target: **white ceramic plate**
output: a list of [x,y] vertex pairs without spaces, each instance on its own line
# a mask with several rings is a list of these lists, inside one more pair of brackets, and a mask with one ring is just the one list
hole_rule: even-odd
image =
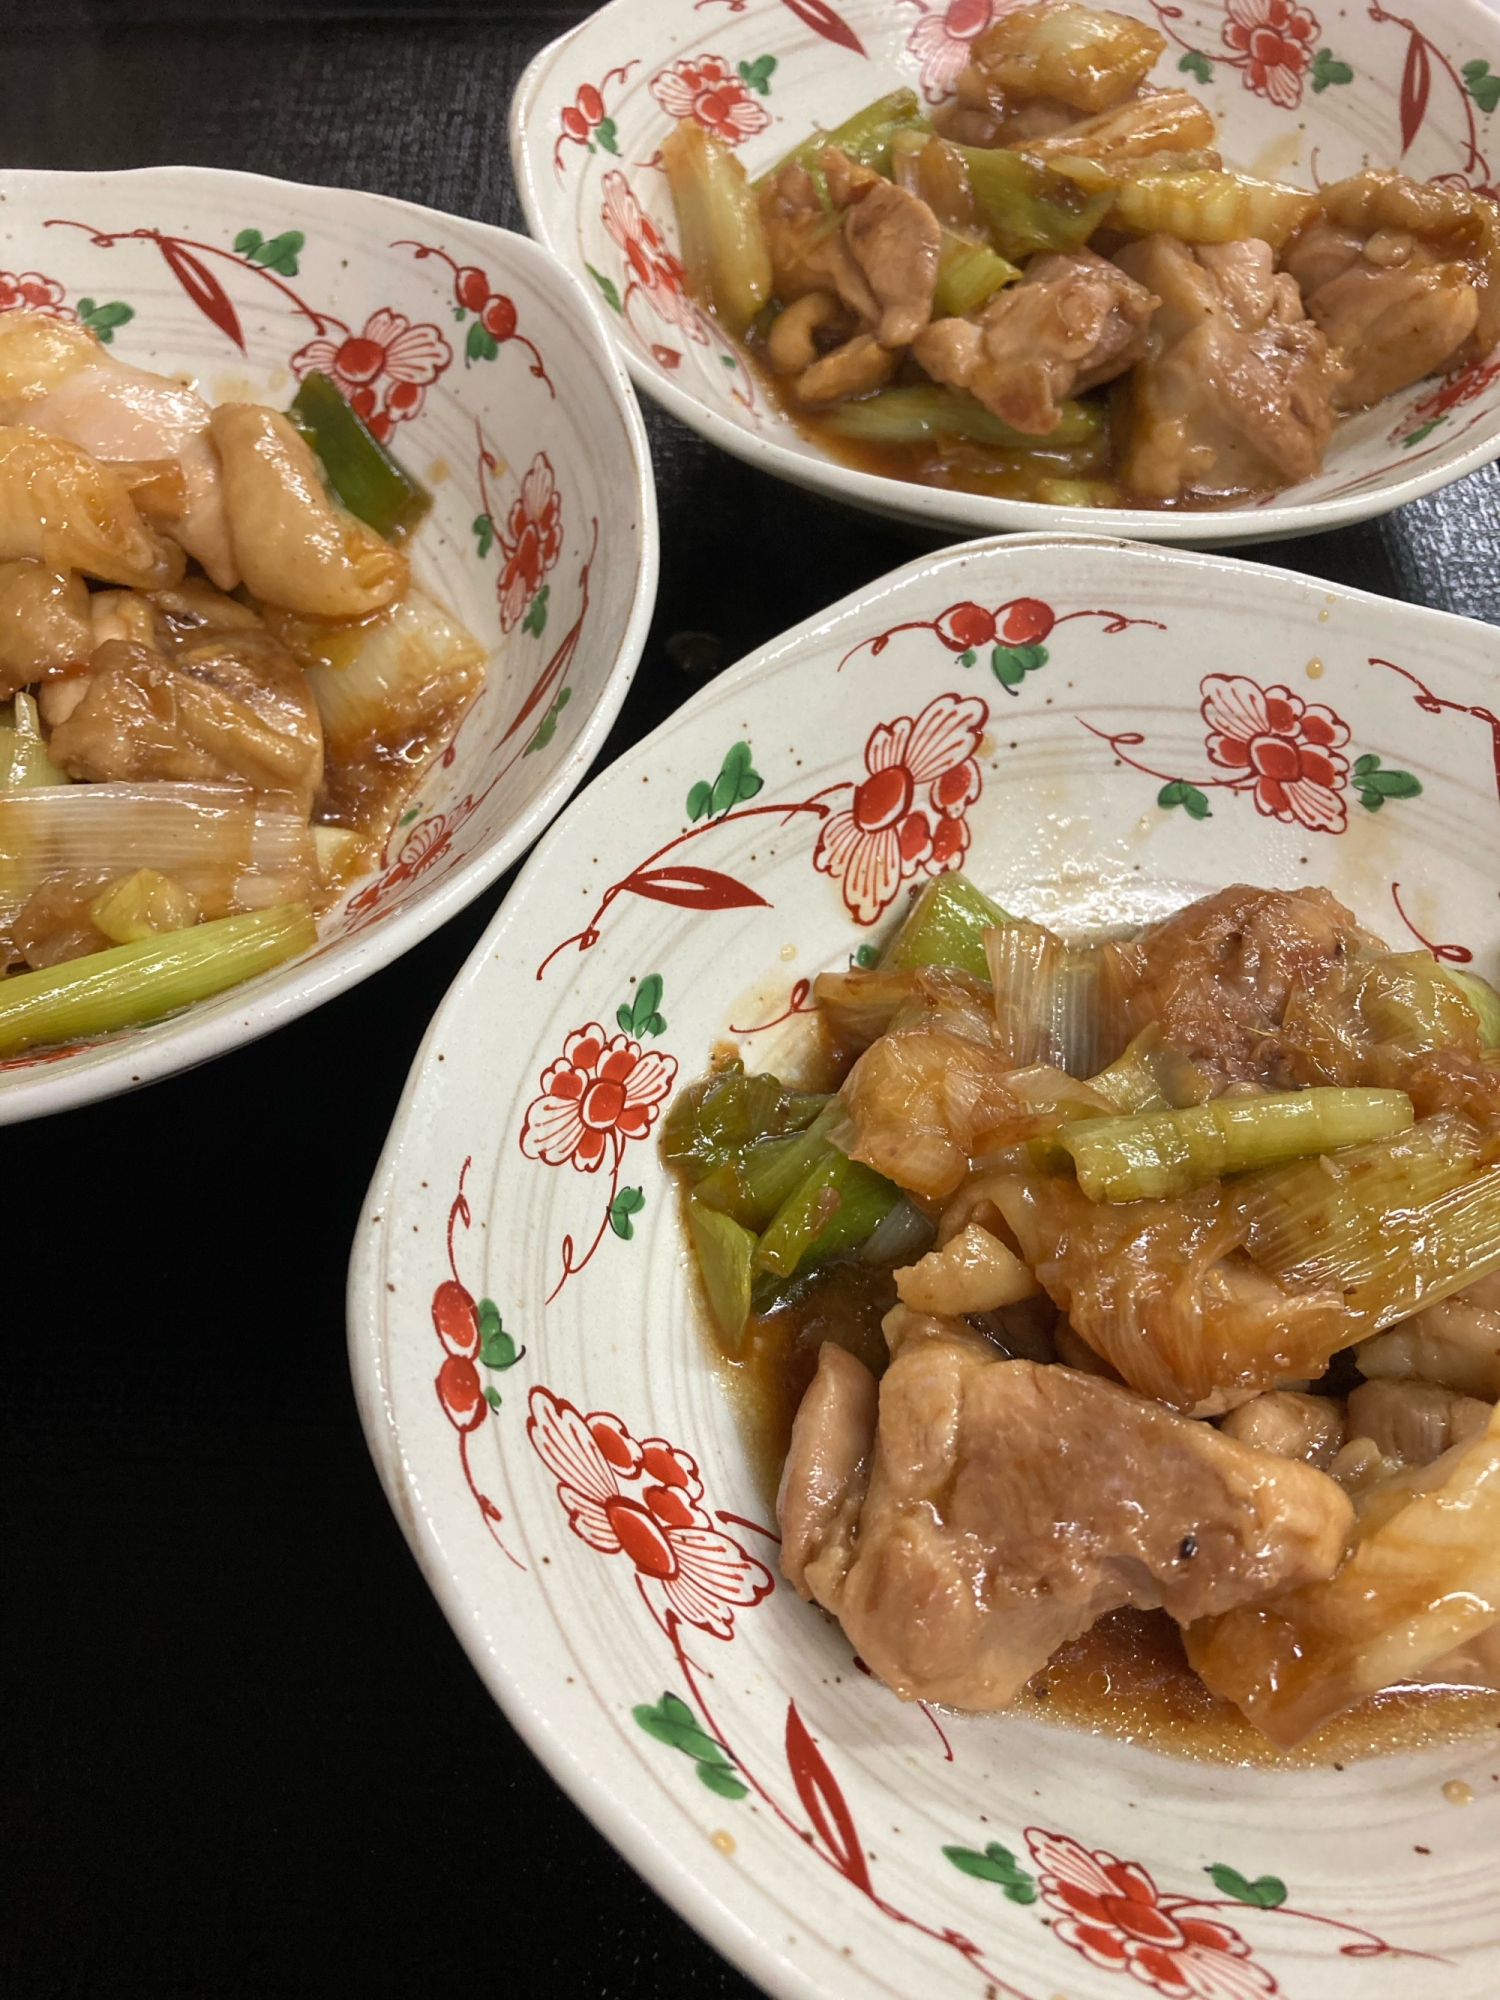
[[396,957],[469,901],[523,852],[579,782],[617,714],[642,649],[654,601],[657,566],[655,502],[648,448],[633,391],[583,288],[537,246],[507,232],[379,196],[212,170],[174,168],[103,174],[11,172],[0,175],[0,309],[34,305],[91,324],[128,363],[194,378],[210,401],[244,397],[284,408],[309,367],[332,373],[406,465],[431,486],[435,506],[412,547],[417,576],[492,649],[487,683],[442,759],[425,777],[378,863],[321,922],[317,951],[173,1019],[84,1047],[41,1051],[0,1064],[0,1123],[51,1112],[160,1078],[288,1022]]
[[[1088,512],[932,489],[853,470],[831,459],[768,403],[739,353],[683,293],[676,224],[657,148],[677,118],[693,117],[737,148],[753,178],[817,126],[829,127],[899,83],[914,86],[934,103],[950,93],[970,43],[1011,0],[616,0],[537,56],[519,85],[510,115],[513,163],[531,231],[606,299],[614,335],[637,383],[710,441],[775,475],[883,513],[954,531],[1014,529],[1101,531],[1203,546],[1297,536],[1383,513],[1500,456],[1500,355],[1410,389],[1341,426],[1319,476],[1262,503],[1222,512]],[[1376,163],[1493,192],[1500,177],[1500,24],[1480,0],[1415,0],[1400,14],[1374,1],[1316,10],[1290,0],[1117,0],[1118,9],[1158,25],[1170,42],[1152,80],[1196,89],[1217,117],[1226,159],[1311,188]]]
[[[970,544],[899,571],[727,672],[588,789],[542,844],[436,1017],[399,1109],[353,1252],[349,1306],[353,1372],[372,1454],[421,1566],[485,1681],[550,1769],[634,1865],[722,1950],[779,1995],[938,2000],[1122,2000],[1141,1985],[1169,2000],[1488,2000],[1500,1987],[1494,1859],[1500,1759],[1493,1741],[1316,1770],[1219,1769],[1014,1716],[934,1718],[858,1675],[840,1630],[778,1582],[771,1510],[753,1475],[697,1313],[677,1211],[650,1127],[727,1036],[753,1066],[777,1069],[795,1046],[810,979],[880,936],[933,866],[953,855],[1011,908],[1071,924],[1104,910],[1146,917],[1227,882],[1325,883],[1393,941],[1430,940],[1492,978],[1500,971],[1497,635],[1485,627],[1229,560],[1074,537]],[[1009,1853],[1016,1899],[944,1854]],[[1471,1787],[1478,1804],[1448,1804],[1451,1781]],[[1237,1901],[1234,1881],[1277,1906]]]

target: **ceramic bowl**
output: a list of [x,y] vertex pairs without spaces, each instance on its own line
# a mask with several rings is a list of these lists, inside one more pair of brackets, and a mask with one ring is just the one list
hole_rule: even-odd
[[[1500,456],[1500,355],[1414,387],[1341,425],[1320,475],[1263,502],[1220,512],[1117,510],[1107,515],[928,488],[852,469],[830,458],[772,406],[735,345],[684,295],[672,204],[659,162],[659,143],[678,118],[693,117],[736,148],[753,178],[818,125],[827,128],[902,82],[933,103],[950,94],[971,42],[1012,0],[789,0],[746,7],[746,0],[616,0],[537,56],[520,83],[510,113],[513,163],[531,231],[605,300],[613,333],[636,382],[684,422],[724,449],[782,478],[874,511],[953,533],[1015,529],[1100,531],[1202,547],[1298,536],[1383,513]],[[1169,41],[1152,81],[1194,88],[1216,115],[1226,159],[1311,188],[1376,163],[1493,191],[1500,174],[1500,25],[1480,0],[1414,0],[1403,17],[1374,1],[1316,12],[1292,0],[1119,0],[1118,9],[1158,25]]]
[[617,714],[641,651],[654,602],[658,540],[649,453],[634,393],[583,287],[535,244],[508,232],[372,194],[292,184],[243,173],[175,168],[101,174],[10,171],[0,176],[0,309],[30,305],[84,322],[130,364],[193,377],[210,401],[244,397],[284,408],[309,367],[331,373],[403,462],[431,487],[435,505],[412,547],[416,575],[492,649],[487,681],[449,749],[423,779],[377,863],[321,922],[316,951],[170,1020],[90,1045],[39,1051],[0,1064],[0,1123],[49,1112],[161,1078],[293,1019],[398,956],[466,903],[524,851],[579,782]]
[[[779,1581],[772,1502],[755,1473],[700,1315],[674,1194],[653,1143],[660,1112],[729,1039],[751,1067],[786,1070],[805,1032],[810,980],[879,942],[929,872],[954,858],[1010,908],[1065,925],[1151,916],[1231,881],[1327,885],[1388,939],[1500,975],[1497,635],[1484,627],[1226,559],[1081,538],[1024,537],[965,546],[900,570],[729,670],[589,788],[545,839],[437,1015],[409,1082],[360,1224],[349,1284],[352,1363],[367,1437],[394,1510],[456,1632],[505,1711],[571,1795],[659,1891],[765,1988],[804,2000],[1121,2000],[1144,1989],[1167,2000],[1476,2000],[1500,1990],[1500,1916],[1484,1826],[1500,1808],[1495,1735],[1325,1768],[1223,1768],[1019,1715],[963,1716],[906,1706],[857,1670],[841,1630]],[[856,787],[899,766],[907,781],[899,840],[855,818]]]

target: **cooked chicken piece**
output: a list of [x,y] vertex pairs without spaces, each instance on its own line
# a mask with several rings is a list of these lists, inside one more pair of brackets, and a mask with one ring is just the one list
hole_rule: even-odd
[[823,152],[819,161],[833,206],[839,210],[846,210],[872,190],[886,184],[877,170],[852,158],[839,147],[828,147]]
[[1498,1410],[1483,1434],[1451,1449],[1435,1462],[1382,1481],[1361,1497],[1351,1553],[1330,1581],[1305,1583],[1261,1605],[1249,1605],[1190,1626],[1184,1636],[1189,1661],[1211,1691],[1234,1701],[1266,1736],[1282,1747],[1292,1747],[1342,1709],[1377,1690],[1421,1673],[1447,1654],[1487,1633],[1500,1617],[1500,1414]]
[[113,640],[154,648],[158,645],[159,634],[151,599],[146,594],[123,590],[105,590],[91,593],[88,602],[94,649]]
[[1258,1268],[1240,1249],[1246,1231],[1231,1194],[1218,1183],[1174,1199],[1094,1204],[1065,1176],[994,1176],[995,1199],[1025,1261],[1077,1333],[1137,1389],[1190,1416],[1217,1415],[1289,1379],[1320,1375],[1333,1352],[1352,1343],[1361,1329],[1337,1290],[1291,1292]]
[[1058,1361],[1076,1371],[1097,1376],[1117,1383],[1123,1381],[1118,1371],[1075,1332],[1066,1316],[1059,1314],[1052,1330],[1052,1339]]
[[1462,1290],[1358,1345],[1355,1358],[1363,1374],[1371,1379],[1433,1383],[1488,1402],[1500,1400],[1500,1276],[1497,1272]]
[[1168,45],[1161,32],[1127,16],[1087,7],[1074,0],[1042,0],[1006,12],[972,42],[971,62],[991,85],[1023,97],[1049,96],[1086,113],[1103,111],[1139,85]]
[[878,1392],[875,1377],[859,1359],[829,1340],[819,1350],[818,1371],[799,1405],[778,1491],[777,1514],[782,1536],[781,1565],[784,1574],[804,1598],[810,1595],[805,1573],[808,1560],[852,1543],[869,1478],[877,1422]]
[[877,179],[875,186],[857,195],[844,223],[844,237],[881,311],[875,330],[881,345],[891,349],[909,344],[930,319],[941,244],[941,228],[931,209],[918,197],[891,183]]
[[832,237],[841,236],[838,219],[824,209],[811,173],[797,162],[787,164],[761,191],[758,201],[761,222],[772,264],[774,294],[787,304],[809,291],[830,290],[830,281],[825,273],[809,270],[806,261],[812,251]]
[[913,355],[933,379],[970,392],[1016,430],[1042,436],[1056,427],[1061,400],[1119,376],[1145,352],[1155,297],[1106,260],[1085,251],[1032,258],[1022,282],[1003,289],[975,320],[940,319],[916,334]]
[[[880,1385],[873,1460],[860,1503],[869,1430],[849,1422],[862,1447],[818,1452],[827,1417],[794,1440],[782,1486],[782,1518],[798,1527],[789,1574],[797,1587],[835,1613],[864,1661],[901,1696],[978,1709],[1004,1707],[1060,1645],[1117,1606],[1164,1607],[1184,1621],[1332,1573],[1341,1554],[1353,1511],[1338,1487],[1311,1468],[1248,1448],[1099,1378],[1027,1361],[999,1360],[985,1341],[954,1323],[897,1310],[885,1322],[894,1357]],[[827,1491],[829,1463],[855,1466],[837,1500]],[[804,1485],[815,1497],[793,1514]]]
[[71,714],[53,728],[48,751],[54,762],[78,780],[206,780],[240,778],[257,791],[285,794],[305,816],[322,777],[323,747],[317,708],[300,668],[268,632],[219,633],[166,654],[114,640],[94,652],[86,693]]
[[1434,1384],[1369,1380],[1351,1392],[1348,1402],[1348,1428],[1351,1438],[1368,1437],[1384,1456],[1412,1467],[1430,1464],[1450,1448],[1482,1433],[1490,1421],[1492,1404]]
[[929,1252],[916,1263],[893,1272],[901,1303],[919,1312],[955,1316],[991,1313],[1033,1295],[1040,1289],[1029,1270],[1003,1241],[978,1224],[970,1224],[939,1248]]
[[843,227],[825,235],[805,254],[800,267],[800,289],[811,287],[833,291],[846,309],[868,329],[881,318],[881,308],[852,250]]
[[1465,265],[1452,262],[1424,267],[1414,263],[1383,269],[1362,258],[1358,264],[1322,285],[1307,301],[1307,311],[1353,371],[1335,394],[1335,405],[1342,409],[1358,409],[1374,403],[1435,371],[1465,343],[1478,321],[1479,301]]
[[353,516],[340,511],[328,497],[312,450],[284,416],[252,403],[224,403],[212,410],[211,429],[223,463],[223,489],[236,565],[254,596],[299,614],[335,619],[358,618],[392,604],[406,592],[409,572],[406,558]]
[[1329,1475],[1356,1501],[1378,1484],[1396,1475],[1404,1469],[1403,1462],[1396,1458],[1385,1458],[1372,1438],[1351,1438],[1341,1447],[1328,1467]]
[[1121,249],[1115,261],[1159,300],[1144,353],[1130,380],[1130,430],[1122,472],[1125,484],[1151,499],[1168,500],[1189,493],[1224,496],[1274,489],[1316,474],[1332,430],[1334,393],[1348,374],[1320,329],[1306,317],[1295,282],[1286,274],[1274,275],[1272,246],[1257,239],[1193,247],[1159,232]]
[[933,132],[958,145],[986,148],[1040,140],[1078,123],[1078,109],[1057,99],[1044,97],[1014,98],[987,80],[983,71],[971,63],[961,72],[956,85],[956,97],[932,112]]
[[0,430],[0,562],[31,558],[58,570],[74,569],[103,581],[148,588],[171,584],[181,578],[185,564],[181,548],[157,535],[141,517],[119,475],[67,441],[23,424]]
[[0,699],[6,699],[44,677],[82,666],[93,649],[89,595],[81,577],[74,571],[53,569],[36,560],[25,559],[0,563]]
[[1006,144],[1043,160],[1060,156],[1090,158],[1106,164],[1147,158],[1158,153],[1180,154],[1211,151],[1217,134],[1212,116],[1200,101],[1185,90],[1143,88],[1123,103],[1044,136],[1009,135]]
[[771,325],[767,339],[767,358],[777,374],[799,374],[814,364],[824,350],[819,344],[819,336],[839,332],[846,338],[853,329],[846,310],[835,296],[827,292],[814,291],[805,293],[781,311]]
[[1321,213],[1286,241],[1280,252],[1281,267],[1295,279],[1305,304],[1321,286],[1359,264],[1363,247],[1362,233],[1335,225]]
[[896,160],[902,175],[909,174],[911,191],[922,199],[945,228],[982,238],[984,231],[965,156],[958,146],[935,134],[918,152],[900,154]]
[[1106,946],[1109,977],[1117,984],[1134,1033],[1157,1021],[1164,1041],[1206,1071],[1218,1088],[1241,1079],[1281,1090],[1310,1079],[1295,1077],[1276,1036],[1295,988],[1313,988],[1351,953],[1374,942],[1347,909],[1322,887],[1293,891],[1263,890],[1239,883],[1196,902],[1143,932],[1134,942]]
[[1334,1399],[1280,1390],[1265,1392],[1228,1413],[1219,1425],[1220,1433],[1279,1456],[1299,1459],[1327,1472],[1346,1439],[1343,1406]]
[[897,356],[879,342],[874,334],[864,331],[807,367],[796,379],[794,389],[799,402],[810,407],[830,405],[854,396],[864,395],[885,385],[894,373]]

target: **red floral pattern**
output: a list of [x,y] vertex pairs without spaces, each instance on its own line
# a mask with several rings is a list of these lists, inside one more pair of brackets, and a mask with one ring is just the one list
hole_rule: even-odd
[[542,1094],[528,1106],[521,1134],[521,1151],[529,1158],[554,1167],[570,1162],[579,1172],[594,1173],[607,1162],[616,1166],[628,1140],[643,1137],[654,1124],[677,1073],[676,1059],[658,1050],[645,1051],[639,1042],[622,1033],[609,1038],[601,1025],[591,1022],[567,1037],[562,1056],[543,1071],[540,1080]]
[[652,79],[649,87],[655,100],[673,121],[693,120],[732,147],[770,124],[770,113],[723,58],[710,54],[684,57]]
[[361,332],[338,341],[326,336],[313,339],[291,357],[291,366],[299,378],[316,369],[332,378],[377,439],[386,440],[395,424],[419,415],[427,388],[451,365],[453,352],[437,327],[428,323],[413,324],[404,314],[382,307],[368,318]]
[[16,274],[0,270],[0,310],[27,308],[60,318],[77,319],[74,310],[66,305],[63,286],[54,279],[33,271]]
[[929,102],[937,103],[952,95],[959,75],[970,59],[971,45],[997,15],[1009,10],[1018,0],[949,0],[947,5],[926,7],[921,0],[911,2],[923,6],[922,17],[909,33],[905,49],[919,64],[922,89]]
[[602,180],[604,226],[625,257],[629,277],[624,307],[636,293],[643,295],[661,318],[678,327],[700,344],[708,344],[696,308],[687,293],[685,267],[670,249],[656,224],[643,212],[624,174],[612,169]]
[[831,814],[820,829],[813,865],[839,883],[851,914],[859,924],[873,924],[896,895],[901,883],[920,873],[935,875],[960,866],[970,838],[966,812],[980,794],[982,782],[975,754],[989,714],[982,699],[944,694],[934,699],[915,719],[903,716],[872,731],[865,748],[866,779],[856,787],[850,807]]
[[1265,688],[1246,676],[1209,675],[1202,682],[1201,715],[1208,726],[1207,749],[1211,763],[1240,774],[1228,781],[1232,789],[1251,789],[1258,812],[1320,832],[1341,833],[1346,826],[1345,788],[1349,761],[1338,753],[1351,737],[1348,725],[1329,708],[1305,703],[1282,684]]
[[1225,0],[1226,21],[1222,31],[1223,41],[1241,61],[1247,87],[1284,109],[1296,108],[1302,98],[1304,73],[1312,61],[1313,47],[1320,30],[1318,18],[1291,0]]
[[524,616],[546,575],[557,564],[563,544],[561,501],[550,460],[545,452],[538,452],[522,482],[520,493],[506,516],[503,527],[496,523],[496,538],[504,559],[497,586],[502,631],[509,633]]
[[1168,2000],[1258,2000],[1277,1991],[1275,1979],[1252,1959],[1248,1943],[1228,1925],[1188,1914],[1194,1899],[1160,1895],[1150,1875],[1136,1863],[1123,1862],[1104,1850],[1088,1850],[1069,1836],[1028,1828],[1026,1838],[1038,1868],[1040,1894],[1054,1912],[1053,1935],[1098,1967],[1126,1972]]
[[735,1610],[756,1606],[773,1589],[772,1575],[734,1540],[716,1529],[702,1503],[704,1487],[695,1459],[663,1438],[636,1439],[619,1418],[604,1410],[585,1414],[546,1387],[536,1387],[530,1394],[527,1436],[554,1479],[572,1531],[591,1548],[604,1555],[625,1555],[633,1566],[637,1585],[658,1622],[669,1628],[673,1619],[724,1641],[733,1637]]

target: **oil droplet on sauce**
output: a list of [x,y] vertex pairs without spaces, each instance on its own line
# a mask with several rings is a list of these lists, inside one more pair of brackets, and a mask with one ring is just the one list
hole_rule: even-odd
[[1307,661],[1306,670],[1307,678],[1315,680],[1321,678],[1325,671],[1325,665],[1321,658],[1315,656]]
[[1444,1783],[1441,1789],[1443,1797],[1452,1805],[1460,1806],[1472,1804],[1475,1798],[1475,1794],[1471,1786],[1465,1781],[1458,1779],[1453,1779]]
[[780,949],[779,955],[782,961],[789,962],[797,957],[797,947],[795,943],[786,943]]
[[710,1840],[715,1849],[726,1856],[732,1855],[736,1848],[736,1842],[732,1834],[722,1828],[711,1834]]
[[427,469],[427,477],[429,484],[436,486],[444,483],[452,477],[451,465],[446,458],[439,456],[431,461]]

